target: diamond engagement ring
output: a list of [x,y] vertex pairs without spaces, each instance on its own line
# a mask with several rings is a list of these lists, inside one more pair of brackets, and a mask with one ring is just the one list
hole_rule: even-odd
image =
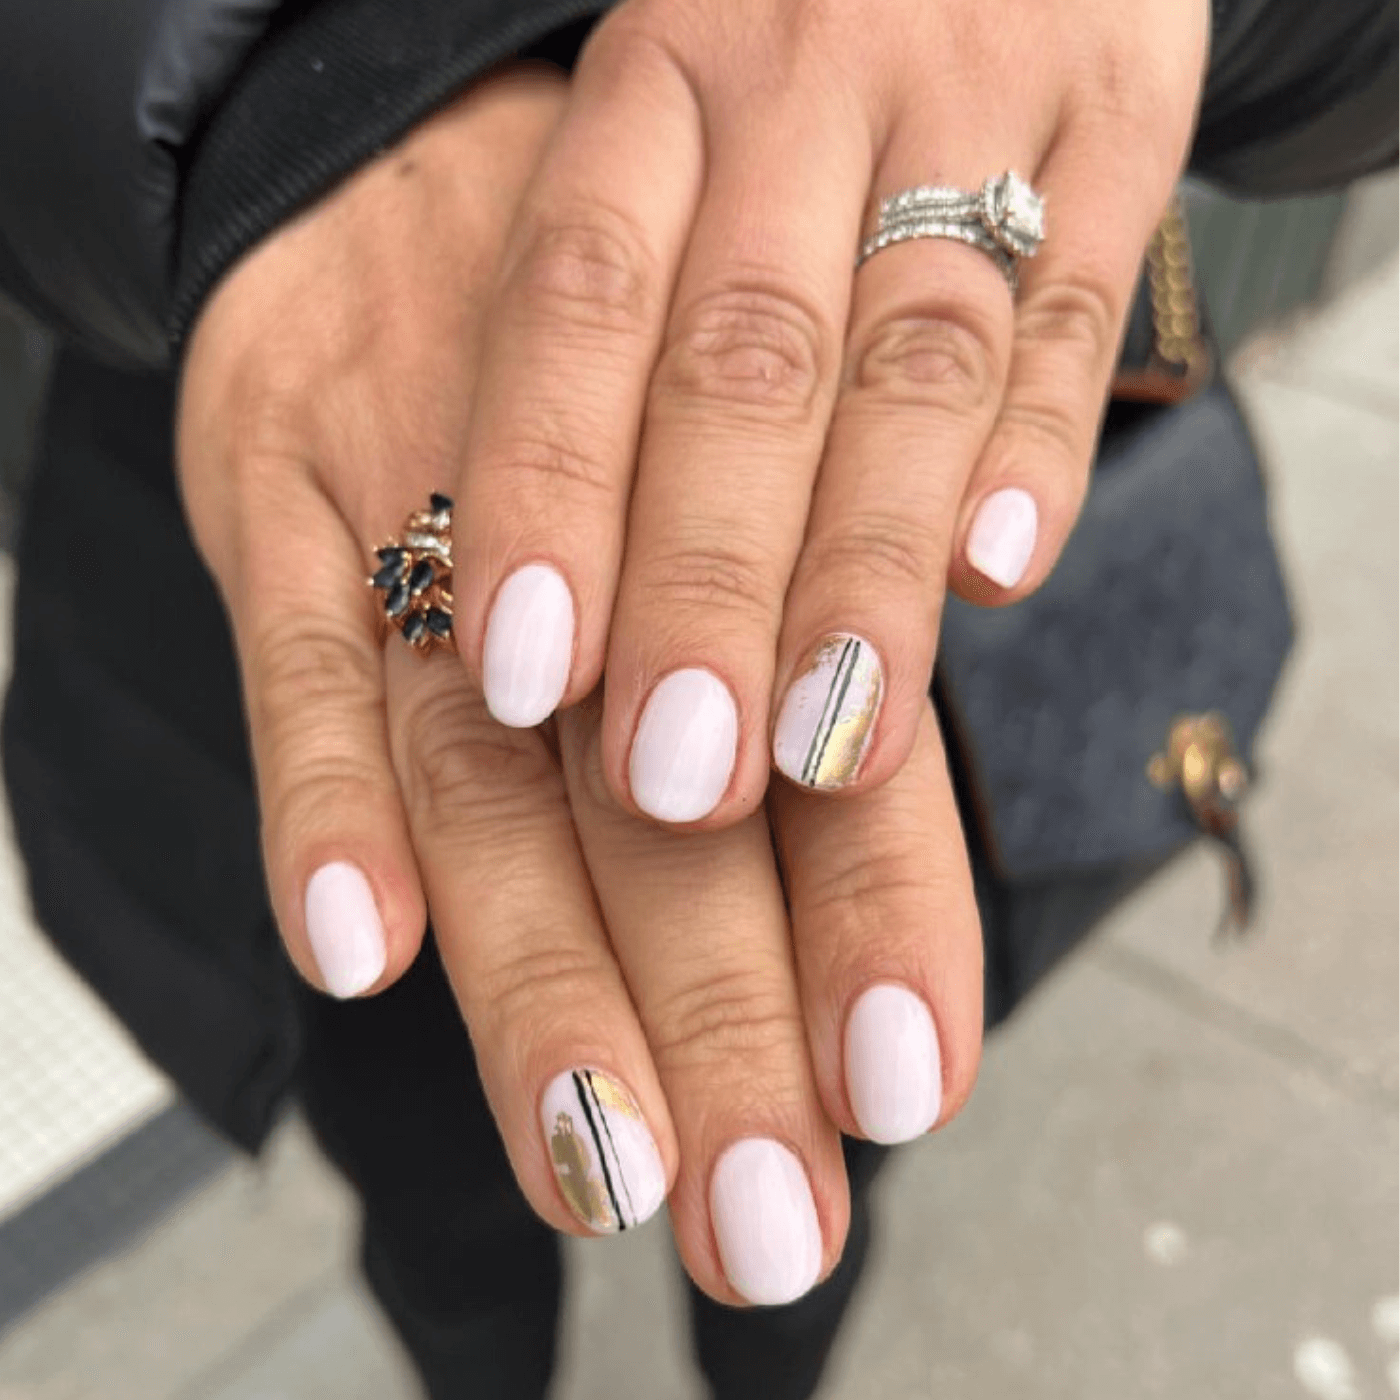
[[369,586],[381,594],[384,616],[420,654],[452,645],[452,584],[451,525],[453,501],[445,494],[433,492],[427,509],[409,515],[400,537],[375,550],[376,570],[368,580]]
[[978,191],[967,191],[947,186],[921,186],[903,190],[880,201],[876,230],[860,247],[857,268],[881,249],[915,238],[951,238],[975,246],[990,256],[1014,293],[1018,284],[1017,269],[1020,259],[1035,256],[1045,234],[1044,201],[1025,180],[1010,171],[986,180]]

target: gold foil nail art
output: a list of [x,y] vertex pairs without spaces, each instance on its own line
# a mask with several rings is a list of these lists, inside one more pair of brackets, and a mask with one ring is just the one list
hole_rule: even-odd
[[631,1228],[645,1220],[658,1208],[665,1195],[665,1170],[639,1107],[624,1087],[600,1071],[585,1068],[560,1073],[547,1088],[540,1106],[551,1162],[564,1199],[580,1221],[598,1233],[610,1233]]
[[867,641],[849,634],[836,634],[821,641],[809,665],[789,686],[774,732],[774,761],[779,770],[792,780],[809,788],[828,790],[844,787],[857,777],[870,742],[883,695],[883,673],[877,652]]

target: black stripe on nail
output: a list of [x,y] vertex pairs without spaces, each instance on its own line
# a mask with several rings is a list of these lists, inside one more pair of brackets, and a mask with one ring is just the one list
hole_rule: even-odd
[[590,1103],[592,1095],[591,1084],[577,1071],[573,1071],[572,1078],[576,1093],[593,1139],[604,1181],[620,1230],[628,1229],[627,1222],[623,1216],[608,1165],[594,1111],[596,1105],[598,1120],[603,1117],[602,1107],[595,1099]]

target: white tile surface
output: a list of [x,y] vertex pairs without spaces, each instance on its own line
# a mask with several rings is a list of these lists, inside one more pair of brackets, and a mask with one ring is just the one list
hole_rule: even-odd
[[[0,812],[0,1220],[170,1102],[172,1093],[167,1081],[147,1063],[118,1024],[50,948],[30,916],[23,869],[12,845],[7,808]],[[0,560],[0,663],[8,671],[12,561],[7,556]]]

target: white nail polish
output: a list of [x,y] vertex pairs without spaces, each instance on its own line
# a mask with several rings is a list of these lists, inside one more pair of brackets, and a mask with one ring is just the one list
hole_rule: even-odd
[[308,939],[326,989],[337,998],[349,998],[364,992],[377,981],[384,971],[387,956],[383,927],[370,884],[357,866],[346,862],[331,862],[319,868],[308,881],[305,897],[305,920]]
[[967,541],[966,556],[973,568],[1003,588],[1014,588],[1021,580],[1035,548],[1038,520],[1035,499],[1027,492],[1018,488],[1006,488],[993,493],[984,500],[976,513]]
[[722,681],[708,670],[693,668],[671,672],[655,687],[642,712],[630,754],[629,781],[633,799],[644,812],[659,820],[678,823],[699,820],[715,808],[729,785],[737,754],[738,716],[734,699]]
[[805,669],[791,682],[784,697],[774,729],[773,752],[775,767],[793,782],[820,790],[835,790],[850,784],[857,776],[873,735],[883,691],[883,672],[877,652],[867,641],[850,634],[833,634],[822,639]]
[[752,1138],[739,1141],[725,1151],[714,1167],[710,1191],[712,1220],[724,1273],[735,1290],[750,1303],[772,1305],[788,1303],[802,1296],[816,1283],[822,1264],[822,1239],[815,1204],[803,1165],[791,1151],[772,1139]]
[[848,1017],[845,1040],[845,1058],[847,1089],[853,1113],[865,1136],[876,1143],[893,1144],[909,1141],[927,1132],[937,1121],[941,1107],[942,1089],[941,1057],[933,1019],[923,999],[902,985],[882,984],[871,987],[858,998]]
[[623,1086],[598,1070],[582,1068],[558,1075],[546,1088],[541,1103],[541,1119],[550,1159],[565,1200],[581,1222],[600,1234],[635,1228],[656,1213],[666,1196],[665,1166],[637,1103]]
[[573,598],[567,583],[555,568],[536,562],[519,568],[502,583],[488,618],[483,653],[483,691],[489,711],[500,723],[525,729],[540,724],[555,711],[567,687],[573,656],[575,621]]

